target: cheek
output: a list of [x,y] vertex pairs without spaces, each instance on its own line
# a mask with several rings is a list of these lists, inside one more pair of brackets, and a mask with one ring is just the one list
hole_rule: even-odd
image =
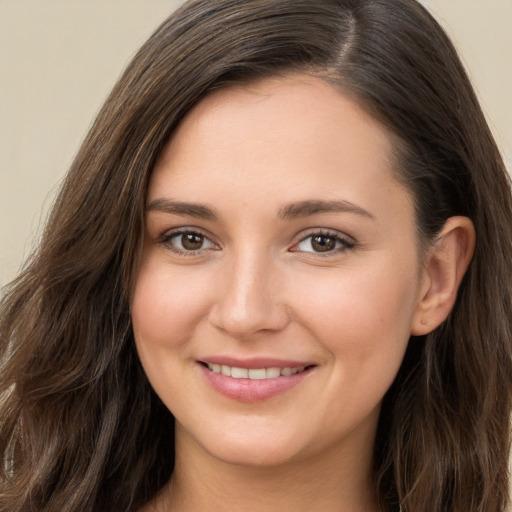
[[326,425],[344,424],[345,418],[367,418],[376,409],[395,378],[401,364],[410,336],[410,329],[414,308],[417,275],[412,271],[407,275],[377,271],[357,272],[353,268],[347,273],[340,271],[335,277],[312,281],[302,307],[304,322],[329,355],[332,370],[325,388],[331,390],[331,395],[336,397],[327,410],[323,411],[322,420]]
[[204,313],[206,306],[204,280],[201,286],[201,279],[190,279],[186,270],[172,272],[170,266],[165,261],[161,262],[156,258],[149,258],[141,263],[133,296],[131,312],[135,338],[140,353],[152,347],[164,350],[178,347],[185,343],[198,324],[198,320]]
[[344,364],[350,360],[355,373],[369,367],[398,369],[410,335],[418,288],[418,278],[417,269],[411,264],[397,272],[397,266],[391,264],[394,259],[390,258],[365,269],[349,268],[337,269],[319,279],[318,275],[308,283],[304,283],[303,289],[298,295],[304,298],[300,307],[309,328],[331,353],[338,364]]

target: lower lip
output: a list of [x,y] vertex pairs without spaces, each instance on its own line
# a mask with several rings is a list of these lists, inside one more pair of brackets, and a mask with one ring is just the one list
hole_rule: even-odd
[[227,376],[211,371],[207,367],[200,365],[202,371],[209,384],[215,391],[228,398],[244,402],[260,402],[281,394],[292,388],[301,382],[305,377],[311,373],[313,366],[299,373],[292,375],[260,380],[244,378],[239,379]]

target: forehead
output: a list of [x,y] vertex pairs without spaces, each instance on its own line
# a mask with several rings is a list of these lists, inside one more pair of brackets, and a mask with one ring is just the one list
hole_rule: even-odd
[[[387,188],[398,186],[392,162],[392,138],[384,127],[369,115],[356,103],[323,80],[302,75],[268,79],[245,85],[233,86],[210,93],[188,113],[164,148],[156,164],[150,183],[148,201],[160,196],[183,195],[187,200],[204,202],[215,199],[216,195],[232,196],[238,193],[251,197],[258,191],[273,197],[278,190],[280,199],[290,201],[310,200],[312,195],[324,199],[337,199],[341,193],[347,201],[370,202],[386,193]],[[375,207],[383,202],[375,201]]]
[[[391,156],[391,138],[385,127],[368,114],[354,101],[344,95],[329,83],[321,79],[307,75],[290,75],[290,76],[265,79],[250,83],[230,86],[210,93],[192,108],[175,131],[161,155],[163,159],[193,136],[198,149],[230,146],[232,152],[235,142],[242,142],[246,145],[264,142],[263,132],[257,140],[249,139],[259,129],[264,129],[268,137],[281,136],[290,141],[295,137],[298,142],[300,138],[309,138],[311,143],[318,146],[324,140],[326,145],[332,142],[340,143],[342,136],[347,142],[351,139],[362,139]],[[233,131],[229,140],[224,137],[230,127]],[[295,150],[301,149],[296,145]]]

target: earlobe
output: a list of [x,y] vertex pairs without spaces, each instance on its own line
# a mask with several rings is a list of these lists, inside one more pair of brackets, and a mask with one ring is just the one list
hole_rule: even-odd
[[473,222],[467,217],[457,216],[448,219],[439,234],[435,243],[428,252],[423,273],[423,279],[418,302],[411,328],[411,334],[416,336],[428,334],[440,325],[448,316],[455,303],[459,286],[473,256],[476,238]]

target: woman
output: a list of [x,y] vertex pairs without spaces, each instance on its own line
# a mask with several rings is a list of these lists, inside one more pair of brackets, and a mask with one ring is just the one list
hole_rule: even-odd
[[225,510],[504,511],[506,506],[511,392],[511,196],[507,174],[466,75],[447,36],[421,5],[409,0],[200,0],[187,3],[162,25],[137,54],[107,100],[69,172],[38,249],[24,271],[9,287],[2,305],[1,447],[3,460],[0,511]]

